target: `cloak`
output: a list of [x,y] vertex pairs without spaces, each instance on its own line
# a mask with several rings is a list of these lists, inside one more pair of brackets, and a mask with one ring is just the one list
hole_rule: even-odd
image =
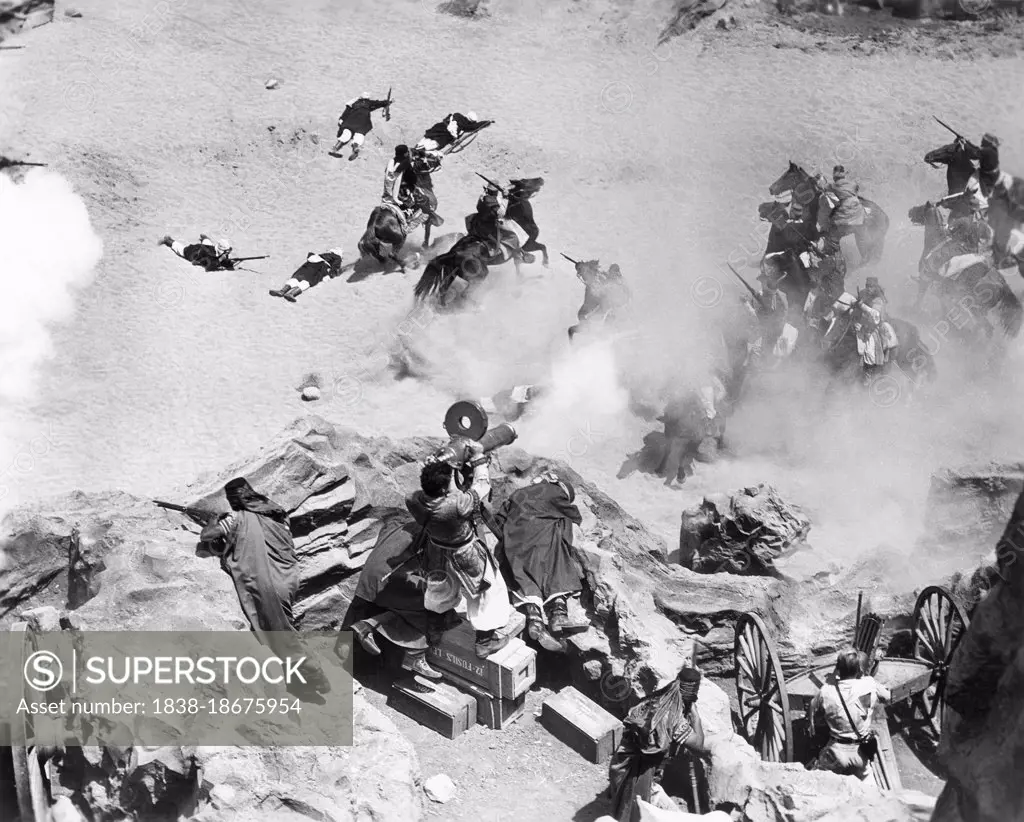
[[501,537],[504,569],[512,589],[518,591],[524,599],[544,603],[559,595],[577,593],[583,589],[583,571],[573,551],[572,524],[582,524],[582,517],[574,502],[575,492],[571,485],[563,481],[564,486],[545,481],[524,487],[512,493],[494,517]]

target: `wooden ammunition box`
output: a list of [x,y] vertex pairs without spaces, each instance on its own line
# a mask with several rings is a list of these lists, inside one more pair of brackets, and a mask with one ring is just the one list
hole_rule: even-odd
[[387,703],[391,707],[449,739],[454,739],[477,723],[477,700],[472,696],[446,683],[431,683],[430,687],[435,690],[427,693],[420,693],[410,688],[407,681],[394,684]]
[[450,672],[445,671],[444,675],[446,680],[476,699],[477,707],[477,723],[496,730],[501,730],[516,721],[525,713],[526,703],[526,692],[513,699],[501,699],[491,695],[481,687]]
[[568,687],[549,697],[542,705],[541,722],[548,731],[592,763],[600,764],[608,760],[618,745],[623,731],[622,723],[594,702],[572,687]]
[[429,650],[429,663],[441,670],[455,674],[461,678],[483,688],[489,694],[500,699],[514,699],[525,693],[536,680],[536,652],[518,638],[513,638],[506,647],[484,660],[477,657],[475,651],[475,631],[466,621],[445,633],[439,645]]

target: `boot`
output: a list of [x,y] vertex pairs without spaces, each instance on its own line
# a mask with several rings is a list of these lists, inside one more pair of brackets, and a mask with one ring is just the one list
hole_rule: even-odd
[[527,635],[545,650],[553,652],[559,652],[564,650],[562,645],[551,635],[545,626],[541,610],[537,605],[528,605],[526,609],[527,623]]
[[490,656],[505,647],[509,641],[509,637],[498,635],[492,630],[490,631],[476,631],[476,637],[475,650],[476,656],[482,659]]
[[158,241],[158,245],[164,245],[169,247],[173,244],[173,239],[170,235],[166,235]]
[[381,650],[377,644],[371,626],[364,621],[358,621],[352,625],[352,630],[360,644],[368,653],[374,656],[381,656]]
[[354,160],[358,157],[360,150],[360,146],[355,144],[354,143],[349,161]]
[[279,289],[273,290],[269,290],[269,295],[276,297],[284,297],[285,293],[290,290],[288,286],[283,286]]
[[443,675],[428,664],[426,660],[426,650],[406,651],[402,664],[402,669],[431,680],[441,680]]
[[298,296],[302,294],[302,289],[298,287],[291,287],[286,293],[282,293],[282,297],[290,302],[295,303]]
[[564,598],[558,598],[550,603],[548,607],[550,631],[555,634],[559,634],[563,633],[568,625],[568,616],[566,604]]
[[343,146],[340,140],[335,143],[335,145],[328,153],[332,156],[339,157]]

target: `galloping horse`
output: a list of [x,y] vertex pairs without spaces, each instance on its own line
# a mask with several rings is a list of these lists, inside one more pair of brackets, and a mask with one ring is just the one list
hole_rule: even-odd
[[[366,230],[357,244],[358,250],[363,257],[371,257],[383,265],[393,261],[404,274],[407,263],[398,255],[406,241],[409,229],[405,226],[393,208],[381,204],[374,208],[369,218]],[[427,219],[425,226],[425,236],[424,245],[428,245],[431,225]],[[418,265],[419,255],[413,255],[412,268]]]
[[773,201],[760,204],[758,210],[760,219],[770,222],[771,226],[761,267],[762,273],[772,267],[778,275],[785,274],[778,287],[786,294],[792,312],[801,309],[812,286],[807,271],[800,263],[799,254],[808,248],[818,237],[816,225],[816,201],[811,209],[805,210],[801,222],[790,220],[786,206],[782,203]]
[[964,140],[959,139],[953,142],[928,152],[923,161],[936,168],[942,165],[947,166],[947,196],[961,193],[965,190],[969,180],[975,174],[976,170],[971,153]]
[[[999,326],[1007,336],[1014,338],[1019,334],[1024,318],[1024,307],[999,271],[986,256],[976,253],[979,244],[977,231],[984,228],[983,224],[968,225],[954,236],[948,229],[937,206],[929,202],[909,209],[908,215],[912,222],[925,228],[925,242],[919,266],[919,290],[917,300],[918,307],[930,290],[938,297],[945,316],[964,314],[979,321],[963,324],[976,334],[983,332],[990,339],[995,329],[988,320],[989,313],[993,311]],[[953,266],[955,273],[948,273]]]
[[[447,307],[463,301],[467,298],[471,289],[485,280],[489,272],[489,267],[513,260],[517,275],[521,275],[520,262],[533,262],[533,256],[522,252],[518,239],[512,232],[503,232],[500,254],[491,257],[488,242],[472,235],[461,237],[447,253],[439,255],[429,262],[414,289],[414,296],[419,303],[435,294],[439,305]],[[455,280],[460,278],[467,284],[460,294],[453,296],[450,292]]]
[[519,225],[527,235],[527,240],[522,247],[523,252],[541,251],[543,258],[543,264],[546,268],[549,264],[547,247],[537,241],[540,231],[534,219],[532,205],[529,201],[532,196],[539,192],[544,183],[544,179],[539,177],[512,180],[508,195],[508,204],[506,209],[505,218]]
[[[768,190],[774,197],[787,191],[793,191],[793,199],[805,206],[805,210],[813,210],[817,224],[818,236],[825,233],[827,226],[825,217],[827,210],[821,207],[821,202],[826,193],[816,177],[791,161],[787,170]],[[863,197],[859,197],[865,212],[864,224],[855,227],[854,234],[862,262],[866,263],[880,261],[884,247],[885,238],[889,227],[889,219],[883,210],[875,203]]]

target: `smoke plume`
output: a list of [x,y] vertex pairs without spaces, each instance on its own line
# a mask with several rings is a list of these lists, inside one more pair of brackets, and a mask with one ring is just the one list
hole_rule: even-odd
[[102,254],[102,242],[93,231],[84,201],[74,192],[70,183],[58,174],[45,170],[32,170],[21,183],[0,172],[0,304],[0,508],[11,506],[19,475],[34,458],[28,450],[28,437],[18,419],[34,396],[42,366],[53,354],[52,325],[69,319],[75,311],[75,291],[87,285]]

